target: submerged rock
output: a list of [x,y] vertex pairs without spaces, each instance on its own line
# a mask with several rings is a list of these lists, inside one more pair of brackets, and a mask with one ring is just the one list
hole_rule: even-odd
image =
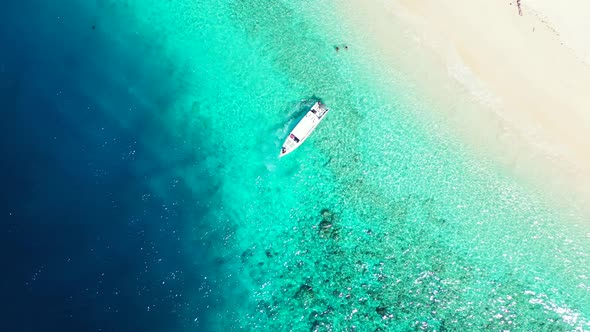
[[324,207],[320,212],[322,219],[319,224],[319,233],[321,237],[327,238],[331,239],[335,241],[339,240],[339,235],[340,227],[336,227],[335,223],[336,219],[336,215],[330,210]]
[[328,305],[325,311],[321,313],[322,316],[326,315],[331,314],[334,312],[334,308],[330,305]]
[[296,293],[295,292],[294,298],[302,301],[305,303],[307,303],[315,298],[315,293],[313,290],[312,286],[306,284],[302,284],[299,288]]
[[320,229],[321,230],[323,231],[328,229],[332,227],[333,226],[331,221],[323,220],[322,220],[319,225]]
[[249,259],[254,255],[254,251],[252,249],[248,248],[241,254],[241,259],[242,263],[244,263],[248,262]]
[[311,312],[308,316],[308,320],[311,320],[318,317],[318,315],[319,315],[317,311],[316,312],[315,310]]
[[257,306],[257,310],[261,312],[263,312],[267,314],[267,316],[270,316],[271,314],[272,308],[271,304],[267,301],[265,301],[261,300],[263,301],[258,301]]
[[310,331],[311,332],[330,331],[332,331],[332,327],[330,323],[323,321],[314,320],[311,324]]
[[330,210],[326,208],[325,208],[320,211],[320,215],[321,215],[323,221],[330,223],[332,223],[333,222],[335,218],[335,214]]
[[376,313],[383,317],[384,316],[387,314],[387,307],[382,306],[378,306],[375,311],[376,311]]
[[319,328],[321,323],[319,321],[315,320],[316,321],[313,321],[311,326],[310,328],[310,332],[315,332],[319,331]]

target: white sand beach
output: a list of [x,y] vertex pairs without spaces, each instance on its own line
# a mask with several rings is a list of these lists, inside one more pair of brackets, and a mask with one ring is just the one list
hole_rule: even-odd
[[499,161],[500,165],[546,193],[573,201],[581,208],[590,204],[590,37],[590,2],[579,0],[564,2],[545,0],[519,1],[521,15],[516,1],[463,0],[458,1],[404,0],[352,0],[341,6],[343,14],[363,37],[369,47],[378,49],[385,64],[407,71],[434,104],[442,106],[432,111],[442,112],[475,149]]

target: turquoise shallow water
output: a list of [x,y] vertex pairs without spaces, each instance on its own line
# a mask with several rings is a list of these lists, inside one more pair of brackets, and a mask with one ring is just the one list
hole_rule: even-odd
[[[182,220],[186,253],[197,268],[206,262],[218,268],[197,273],[191,291],[182,295],[186,298],[204,299],[215,295],[214,305],[186,307],[177,311],[187,330],[269,330],[315,331],[500,330],[562,331],[590,329],[589,229],[580,216],[562,213],[485,161],[476,160],[452,135],[452,129],[423,116],[421,110],[433,107],[408,78],[391,79],[370,64],[371,53],[355,49],[355,37],[332,15],[334,2],[308,0],[293,4],[283,1],[153,1],[99,2],[87,10],[116,12],[126,25],[103,27],[117,43],[124,44],[130,36],[146,40],[145,60],[168,71],[162,85],[175,88],[161,91],[156,85],[150,93],[174,93],[173,102],[159,104],[137,93],[136,100],[158,110],[159,130],[168,134],[172,141],[149,141],[149,151],[163,161],[176,160],[148,180],[152,192],[165,198],[176,181],[190,190],[191,203],[207,211],[197,222],[191,214],[174,217]],[[281,143],[301,111],[303,99],[321,97],[332,111],[313,135],[300,149],[282,160],[276,159]],[[138,118],[131,112],[111,115],[124,127],[137,126]],[[182,145],[175,156],[161,146]],[[335,52],[334,45],[350,44],[350,50]],[[145,163],[137,163],[135,172],[147,173]],[[109,96],[103,96],[104,108],[108,110]],[[138,77],[149,77],[150,72],[137,72]],[[126,93],[135,94],[133,85]]]

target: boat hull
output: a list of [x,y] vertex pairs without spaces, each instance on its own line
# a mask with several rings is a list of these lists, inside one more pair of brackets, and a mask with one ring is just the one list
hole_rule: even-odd
[[305,140],[309,137],[323,119],[329,110],[324,104],[318,101],[311,108],[290,133],[283,144],[279,156],[280,158],[292,152],[302,145]]

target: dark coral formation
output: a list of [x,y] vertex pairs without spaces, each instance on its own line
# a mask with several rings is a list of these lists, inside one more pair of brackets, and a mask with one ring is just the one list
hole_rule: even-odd
[[320,237],[325,238],[331,239],[337,241],[340,237],[340,227],[336,226],[336,215],[330,210],[325,208],[320,211],[321,218],[322,218],[319,224],[319,231]]

